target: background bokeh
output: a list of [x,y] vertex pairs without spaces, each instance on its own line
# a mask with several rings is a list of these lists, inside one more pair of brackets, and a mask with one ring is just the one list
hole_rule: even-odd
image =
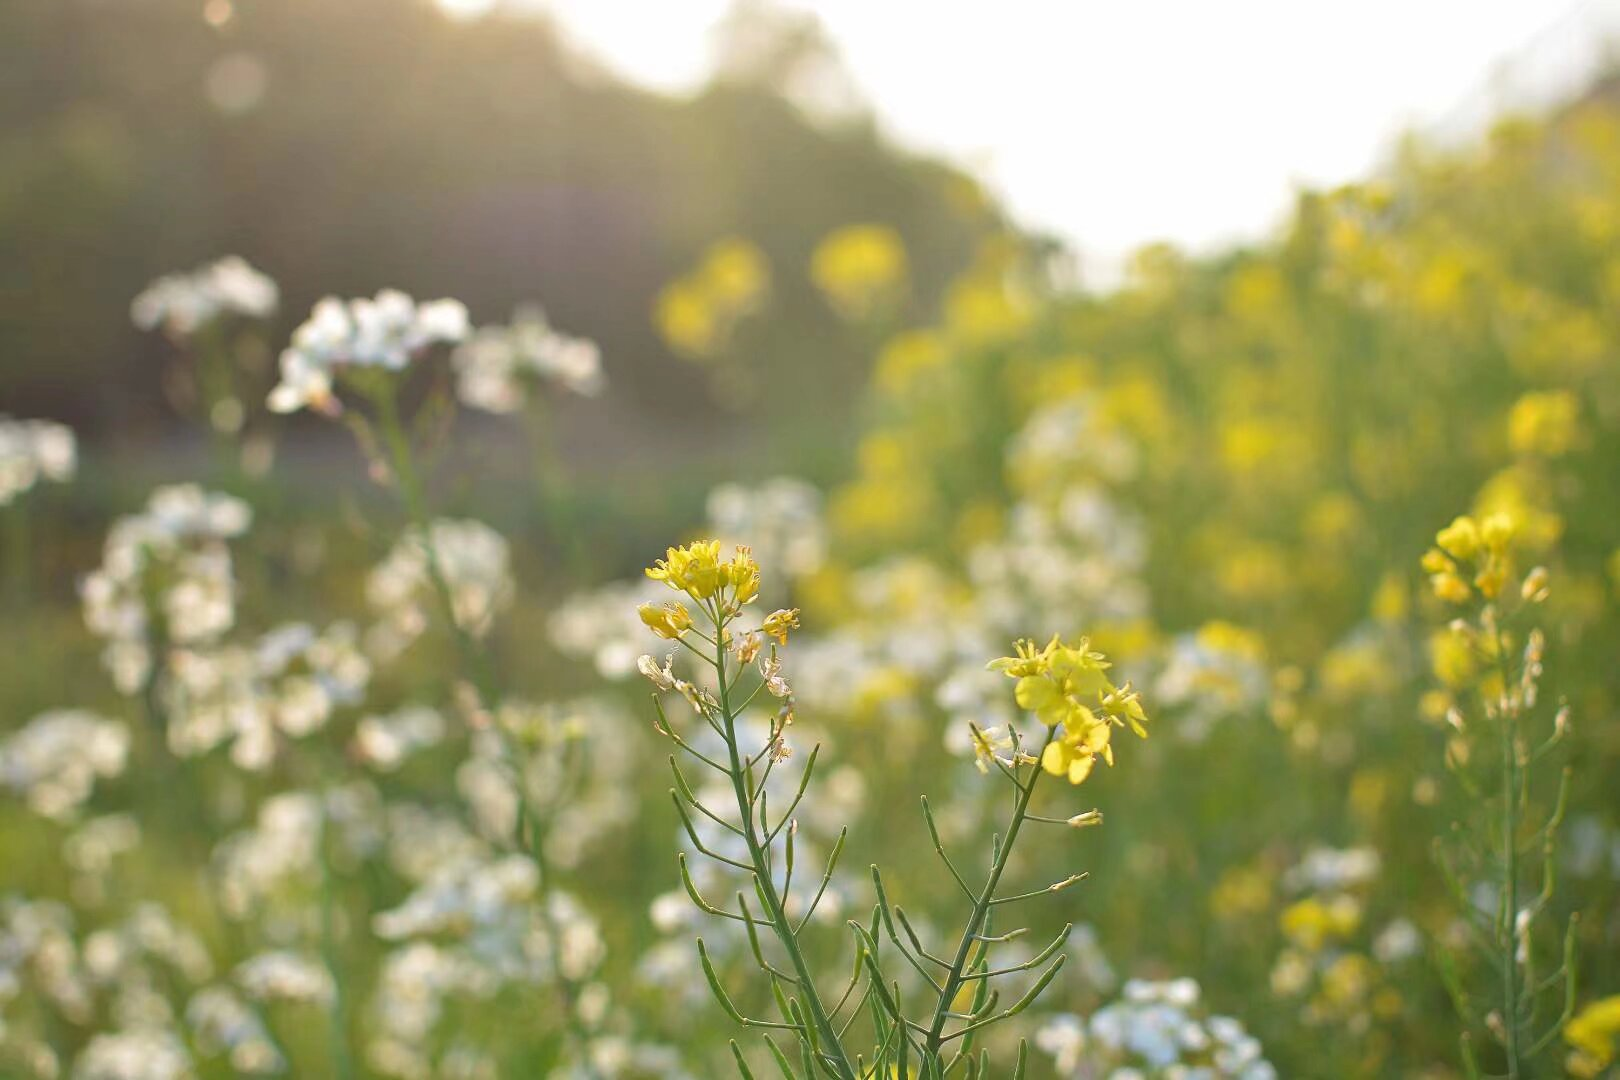
[[[1550,568],[1543,723],[1568,704],[1573,779],[1544,942],[1550,956],[1573,913],[1580,1007],[1620,993],[1620,731],[1614,724],[1620,559],[1620,92],[1609,78],[1456,146],[1409,138],[1379,173],[1333,190],[1304,190],[1272,235],[1205,255],[1146,247],[1109,291],[1078,289],[1064,245],[1010,219],[969,172],[891,144],[859,103],[812,108],[836,59],[812,23],[745,4],[711,84],[679,98],[632,87],[571,49],[543,17],[463,18],[405,0],[64,0],[0,8],[0,411],[73,427],[80,458],[69,483],[0,455],[6,612],[0,640],[0,1076],[578,1076],[561,1013],[585,1014],[602,1076],[729,1076],[731,1027],[704,988],[673,853],[683,842],[635,656],[662,652],[635,619],[643,566],[670,544],[709,534],[755,545],[771,606],[801,606],[805,631],[786,652],[800,707],[795,743],[827,746],[803,841],[818,857],[847,822],[852,855],[833,889],[838,916],[869,912],[873,861],[929,934],[960,921],[915,809],[919,791],[937,803],[950,844],[987,846],[998,801],[967,753],[966,726],[1016,718],[1002,679],[981,670],[1016,637],[1090,634],[1144,694],[1154,733],[1077,789],[1049,793],[1052,814],[1100,807],[1106,825],[1029,839],[1015,870],[1031,889],[1080,869],[1090,878],[1032,915],[1038,928],[1080,923],[1063,981],[1003,1039],[1036,1038],[1039,1076],[1460,1076],[1457,1015],[1439,970],[1463,933],[1432,846],[1480,806],[1446,771],[1461,686],[1419,558],[1456,513],[1510,514],[1520,566]],[[538,886],[501,859],[500,786],[466,714],[455,636],[419,623],[386,456],[366,429],[264,409],[278,354],[321,296],[369,296],[383,286],[465,302],[475,325],[505,324],[524,303],[600,349],[606,389],[588,396],[549,384],[512,416],[468,406],[441,348],[416,358],[404,393],[435,514],[491,527],[487,644],[539,761],[536,785],[568,793]],[[157,679],[120,686],[107,625],[86,627],[85,576],[116,563],[108,531],[174,482],[240,498],[252,527],[206,539],[228,553],[226,625],[190,650],[221,669],[257,656],[229,738],[178,751],[174,731],[205,711],[174,641],[155,645]],[[130,303],[153,279],[236,253],[280,284],[274,312],[167,331],[134,325]],[[1601,1075],[1601,1044],[1554,1038],[1535,1075]],[[702,927],[738,997],[764,1001],[740,937]],[[262,761],[242,755],[241,714],[280,716]],[[317,724],[287,722],[305,674],[330,698]],[[835,917],[814,946],[834,982],[848,955]],[[273,631],[296,620],[334,636],[293,648]],[[1550,810],[1563,750],[1528,801]],[[37,720],[71,708],[111,728]],[[557,1001],[558,969],[585,1001]]]

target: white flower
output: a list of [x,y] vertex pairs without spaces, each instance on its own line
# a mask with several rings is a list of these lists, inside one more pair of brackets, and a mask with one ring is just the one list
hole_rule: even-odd
[[524,407],[531,389],[541,382],[555,382],[576,393],[595,396],[604,385],[599,349],[594,342],[561,334],[551,328],[541,308],[530,306],[519,308],[508,326],[484,326],[452,354],[451,363],[457,375],[457,395],[465,405],[493,413],[512,413]]
[[24,797],[31,809],[44,816],[59,820],[67,818],[90,797],[96,780],[114,777],[124,772],[131,737],[124,723],[79,710],[58,710],[42,714],[0,743],[0,784]]
[[181,1080],[192,1075],[191,1063],[182,1042],[173,1032],[160,1028],[138,1028],[132,1030],[94,1035],[76,1060],[73,1072],[74,1080]]
[[257,1074],[282,1072],[286,1065],[284,1057],[272,1041],[263,1021],[234,991],[221,985],[204,989],[194,995],[186,1006],[185,1017],[202,1053],[226,1054],[232,1069],[238,1073]]
[[307,406],[321,412],[331,412],[335,405],[331,376],[329,370],[318,366],[302,353],[289,348],[281,356],[281,381],[270,393],[267,403],[271,411],[279,413],[291,413]]
[[149,330],[161,327],[172,336],[184,338],[221,316],[232,315],[261,319],[274,314],[279,302],[279,291],[274,281],[237,256],[230,256],[186,274],[167,275],[151,283],[131,304],[131,318],[140,329]]
[[102,658],[120,692],[132,695],[141,689],[152,672],[154,638],[172,646],[196,647],[214,644],[235,622],[235,581],[227,541],[244,534],[252,518],[247,504],[233,497],[208,493],[193,484],[158,488],[141,513],[120,518],[110,530],[104,544],[102,565],[80,583],[86,626],[106,643]]
[[650,655],[643,654],[637,661],[637,670],[661,691],[669,691],[674,689],[678,681],[674,676],[671,669],[671,660],[666,660],[664,666],[660,667],[655,659]]
[[[514,593],[508,543],[499,533],[478,521],[441,519],[430,524],[429,535],[439,569],[449,589],[455,622],[464,631],[480,638],[490,632],[497,614],[511,603]],[[398,655],[425,630],[438,602],[431,576],[427,549],[418,530],[406,533],[367,579],[367,598],[381,620],[370,630],[367,641],[374,656],[388,660]]]
[[32,488],[42,479],[54,482],[66,482],[76,470],[76,440],[73,431],[64,425],[44,420],[19,421],[0,415],[0,507],[7,505]]
[[355,735],[355,748],[361,759],[379,771],[390,772],[398,768],[411,753],[437,744],[444,736],[445,724],[442,716],[434,709],[424,706],[408,706],[391,714],[367,716],[359,722]]
[[333,985],[329,972],[316,960],[285,950],[273,950],[258,954],[238,966],[235,971],[236,980],[248,997],[261,1002],[286,1002],[321,1005],[329,1003],[333,995]]
[[341,369],[371,367],[391,371],[403,370],[419,353],[436,344],[458,344],[469,333],[467,310],[458,300],[444,299],[419,304],[399,290],[384,289],[373,298],[359,298],[345,302],[333,297],[324,298],[313,307],[310,317],[294,331],[290,345],[280,356],[281,381],[270,393],[269,408],[285,413],[308,407],[330,412],[336,408],[332,386]]

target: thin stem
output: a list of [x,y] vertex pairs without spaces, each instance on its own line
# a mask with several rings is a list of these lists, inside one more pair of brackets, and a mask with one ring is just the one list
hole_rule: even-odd
[[338,953],[336,918],[337,901],[330,850],[331,823],[328,818],[323,823],[319,844],[321,879],[320,897],[321,949],[322,958],[332,984],[332,999],[328,1017],[329,1056],[336,1080],[353,1080],[354,1070],[347,1034],[348,1022],[347,1004],[342,967]]
[[810,1020],[820,1035],[820,1052],[831,1064],[841,1080],[856,1080],[856,1074],[849,1062],[798,944],[796,933],[786,914],[752,815],[752,799],[746,784],[743,761],[738,746],[735,726],[736,718],[730,704],[730,686],[726,677],[726,657],[723,619],[716,607],[711,614],[715,621],[717,645],[712,663],[717,675],[719,700],[730,764],[730,776],[760,896],[766,908],[765,914],[789,957],[801,993],[810,1012]]
[[[928,1061],[937,1061],[944,1041],[944,1029],[952,1003],[964,980],[965,968],[994,899],[994,893],[1006,868],[1015,841],[1026,817],[1033,792],[1042,774],[1041,766],[1032,766],[1030,779],[1021,785],[1010,823],[1005,836],[999,845],[989,877],[977,898],[952,962],[927,1035],[926,1048]],[[1051,742],[1055,729],[1049,729],[1042,750]]]
[[1506,659],[1506,642],[1498,628],[1495,633],[1497,669],[1502,682],[1500,718],[1503,771],[1502,787],[1503,899],[1498,938],[1501,958],[1504,1040],[1509,1080],[1517,1080],[1522,1074],[1519,1045],[1518,900],[1518,826],[1519,788],[1516,722],[1518,709],[1510,700],[1512,683]]

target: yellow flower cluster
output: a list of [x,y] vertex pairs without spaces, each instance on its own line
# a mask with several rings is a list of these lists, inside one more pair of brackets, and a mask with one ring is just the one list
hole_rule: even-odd
[[1493,514],[1479,524],[1470,516],[1460,516],[1436,535],[1436,546],[1423,555],[1422,566],[1429,576],[1434,595],[1454,605],[1467,603],[1475,597],[1475,591],[1486,600],[1494,600],[1501,595],[1513,570],[1509,548],[1515,533],[1513,520],[1505,514]]
[[671,350],[688,359],[707,360],[726,350],[738,322],[758,309],[770,287],[770,268],[761,250],[744,239],[729,238],[712,245],[696,267],[664,287],[655,302],[654,320],[662,337]]
[[1588,1004],[1565,1025],[1564,1037],[1573,1050],[1566,1063],[1569,1074],[1583,1078],[1596,1077],[1615,1060],[1617,1047],[1620,1043],[1620,995],[1613,995]]
[[1041,755],[1041,767],[1054,776],[1065,776],[1075,785],[1087,779],[1098,756],[1112,766],[1111,732],[1115,726],[1129,726],[1138,736],[1146,738],[1146,716],[1137,694],[1128,684],[1116,687],[1106,674],[1111,665],[1101,653],[1090,651],[1088,638],[1071,647],[1055,635],[1045,647],[1037,647],[1031,639],[1016,642],[1014,656],[993,660],[988,667],[1017,680],[1014,695],[1019,707],[1035,714],[1054,734]]
[[[722,614],[732,614],[757,597],[760,583],[760,569],[747,546],[737,546],[731,559],[722,561],[720,540],[697,541],[684,547],[667,549],[666,556],[645,572],[648,577],[657,580],[705,605],[712,601]],[[667,606],[643,605],[640,609],[642,620],[662,636],[677,637],[691,624],[681,604]],[[675,632],[664,633],[665,627]]]

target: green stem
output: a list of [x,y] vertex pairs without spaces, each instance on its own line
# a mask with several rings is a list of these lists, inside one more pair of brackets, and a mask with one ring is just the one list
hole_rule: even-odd
[[[925,1065],[937,1065],[944,1038],[944,1029],[953,1000],[963,984],[967,963],[994,898],[995,891],[1006,868],[1015,842],[1027,815],[1033,792],[1043,772],[1040,764],[1032,766],[1030,779],[1020,786],[1010,822],[985,885],[976,898],[973,910],[962,935],[936,1008],[925,1047],[928,1060]],[[1051,742],[1056,728],[1048,730],[1042,750]]]
[[7,598],[19,612],[29,607],[31,589],[31,532],[26,493],[20,493],[6,511],[8,537],[6,556]]
[[1499,935],[1502,975],[1504,1040],[1509,1080],[1517,1080],[1522,1074],[1519,1046],[1518,911],[1518,760],[1516,730],[1517,707],[1511,703],[1512,683],[1506,657],[1506,643],[1500,629],[1494,631],[1497,668],[1501,681],[1501,744],[1503,764],[1502,796],[1503,800],[1503,912]]
[[545,527],[571,575],[582,576],[588,569],[589,552],[579,528],[574,492],[546,423],[547,416],[543,406],[536,397],[526,410],[539,502],[546,519]]
[[594,1079],[598,1075],[590,1059],[590,1038],[578,1014],[579,985],[561,970],[560,930],[544,894],[551,888],[550,868],[543,849],[547,823],[537,814],[528,794],[528,779],[523,756],[495,715],[499,694],[494,672],[481,648],[456,617],[453,595],[433,540],[424,490],[399,413],[394,387],[388,386],[374,395],[378,418],[407,513],[423,544],[429,579],[458,650],[464,670],[472,680],[480,711],[487,716],[514,773],[514,789],[518,806],[518,844],[535,863],[541,882],[542,895],[537,906],[541,925],[552,946],[554,974],[563,999],[568,1035],[575,1042],[584,1076]]
[[782,900],[776,889],[765,847],[760,841],[753,813],[753,798],[747,786],[744,767],[737,741],[735,726],[736,717],[730,705],[730,686],[727,681],[724,621],[716,608],[714,615],[716,627],[714,664],[718,679],[718,691],[729,758],[729,773],[750,858],[776,936],[786,951],[798,982],[797,990],[804,998],[822,1045],[821,1050],[843,1080],[855,1080],[856,1074],[847,1057],[798,944],[796,932],[786,914]]
[[328,1016],[329,1053],[335,1077],[339,1080],[352,1080],[354,1069],[348,1041],[347,1001],[337,942],[336,911],[337,902],[330,851],[331,820],[323,818],[321,836],[319,841],[321,878],[321,947],[322,957],[332,983],[333,996]]

